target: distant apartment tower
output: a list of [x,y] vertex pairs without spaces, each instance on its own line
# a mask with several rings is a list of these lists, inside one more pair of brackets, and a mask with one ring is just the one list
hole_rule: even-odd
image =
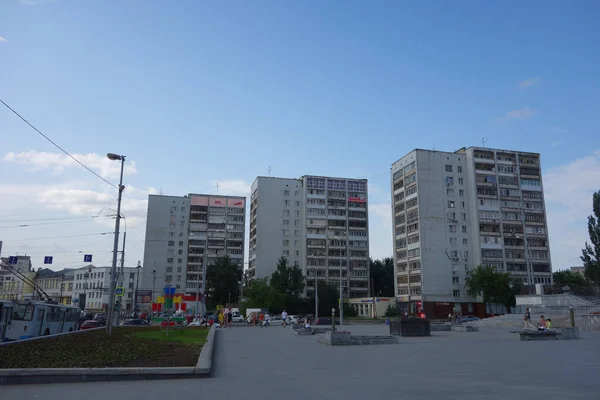
[[317,278],[319,284],[332,283],[339,286],[341,276],[346,298],[365,297],[369,292],[369,244],[367,202],[367,181],[363,179],[353,179],[312,176],[304,176],[298,179],[258,177],[252,185],[250,213],[250,245],[249,270],[252,277],[259,278],[269,277],[274,272],[279,257],[286,257],[289,265],[298,265],[306,276],[306,296],[313,296]]
[[211,266],[219,257],[228,256],[232,263],[238,265],[242,270],[244,261],[245,221],[246,197],[195,194],[181,197],[177,196],[150,195],[148,203],[142,284],[144,290],[153,290],[153,298],[161,293],[165,284],[170,283],[178,293],[193,295],[202,287],[202,269],[204,265]]
[[428,315],[443,317],[455,309],[467,313],[472,313],[476,304],[467,294],[464,284],[468,272],[478,265],[487,266],[510,273],[524,284],[551,283],[551,268],[539,154],[482,148],[462,148],[454,153],[416,149],[393,164],[391,169],[392,203],[394,234],[395,286],[397,299],[403,309],[413,311],[421,307]]

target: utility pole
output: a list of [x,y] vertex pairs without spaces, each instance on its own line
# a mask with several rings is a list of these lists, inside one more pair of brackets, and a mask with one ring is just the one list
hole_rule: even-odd
[[[125,230],[123,237],[124,235],[121,254],[120,269],[120,271],[118,275],[118,285],[119,287],[123,287],[124,275],[124,258],[125,250],[126,236],[126,232]],[[117,325],[121,324],[120,323],[120,318],[122,311],[121,307],[119,307],[116,320],[117,320]]]
[[152,271],[153,277],[152,294],[151,297],[151,303],[154,303],[154,294],[155,288],[156,274],[156,270],[154,270]]
[[319,270],[315,271],[315,321],[318,317],[318,271]]
[[205,241],[204,252],[204,256],[202,266],[202,299],[203,313],[205,313],[207,309],[206,308],[206,285],[207,267],[208,261],[207,257],[208,245],[208,231],[207,234]]
[[[196,315],[198,318],[198,320],[200,315],[199,304],[200,288],[200,284],[199,277],[200,279],[200,275],[198,272],[197,277],[197,281],[196,300],[195,311]],[[201,258],[201,266],[203,269],[203,262]]]
[[137,269],[136,289],[135,292],[135,301],[134,314],[138,308],[138,304],[139,280],[140,269],[142,268],[141,261],[138,261],[136,269]]
[[118,194],[116,215],[112,263],[110,279],[110,287],[107,324],[107,334],[111,336],[112,332],[115,300],[115,295],[117,279],[117,261],[118,253],[119,235],[121,212],[122,193],[125,188],[123,185],[123,177],[125,156],[112,153],[108,153],[107,156],[110,160],[116,160],[121,161],[120,180],[118,188]]

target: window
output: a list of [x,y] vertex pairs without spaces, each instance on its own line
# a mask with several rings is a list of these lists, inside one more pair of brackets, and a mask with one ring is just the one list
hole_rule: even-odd
[[282,255],[282,256],[286,257],[289,256],[289,250],[283,250]]
[[283,240],[283,247],[288,247],[289,245],[289,240]]
[[465,184],[464,183],[464,179],[461,177],[458,178],[458,183],[461,185]]
[[295,196],[298,196],[299,195],[299,191],[297,189],[294,193]]
[[448,188],[447,191],[447,195],[454,195],[454,189]]
[[453,201],[448,201],[447,203],[447,207],[450,208],[455,208],[455,202]]
[[448,240],[450,240],[450,244],[453,245],[457,245],[457,238],[453,237],[452,237]]
[[463,238],[463,245],[468,245],[468,239],[467,238]]
[[179,241],[178,245],[181,246],[183,246],[183,241]]
[[172,237],[174,236],[174,232],[169,232],[169,236]]
[[462,297],[461,296],[460,290],[453,290],[453,296],[456,298]]
[[466,213],[461,213],[461,217],[462,221],[466,221],[467,219]]
[[169,242],[168,240],[168,246],[174,246],[174,241],[170,240]]
[[300,206],[300,202],[298,201],[295,202],[296,207],[299,207]]
[[167,258],[167,263],[173,263],[174,258]]
[[[459,196],[464,196],[464,191],[463,189],[459,189]],[[464,206],[464,201],[463,203],[463,208]]]
[[288,226],[289,224],[289,220],[284,220],[283,223],[284,226]]
[[283,215],[285,216],[289,216],[290,214],[290,210],[284,210]]
[[[455,276],[453,277],[452,278],[453,284],[460,284],[460,278]],[[458,296],[454,296],[456,297],[460,297],[460,295]]]
[[462,233],[467,233],[467,226],[464,226],[463,224],[462,229]]
[[445,171],[448,172],[452,172],[453,168],[452,169],[452,165],[445,165]]
[[179,249],[178,252],[179,255],[182,255],[183,254],[183,250],[181,249]]
[[457,171],[458,173],[462,173],[463,171],[462,170],[462,166],[457,166]]
[[451,224],[447,227],[449,227],[449,232],[456,232],[456,225]]
[[290,204],[289,200],[284,200],[284,204],[285,206],[289,206],[290,205],[289,202]]
[[283,191],[284,195],[284,196],[288,196],[290,195],[290,191],[289,190],[285,190]]
[[170,254],[174,254],[174,249],[168,249],[167,253]]
[[179,264],[183,263],[182,258],[178,258],[178,262]]

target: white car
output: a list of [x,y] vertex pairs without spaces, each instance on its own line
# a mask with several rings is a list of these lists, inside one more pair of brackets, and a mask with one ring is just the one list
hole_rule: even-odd
[[289,315],[286,322],[288,325],[291,324],[298,324],[299,322],[299,317],[296,315]]
[[[268,320],[270,326],[279,326],[283,325],[283,319],[279,316],[275,316],[277,317],[272,317]],[[265,326],[266,325],[266,321],[263,321],[263,326]]]
[[238,313],[233,313],[232,316],[232,322],[235,323],[242,323],[244,322],[244,318]]

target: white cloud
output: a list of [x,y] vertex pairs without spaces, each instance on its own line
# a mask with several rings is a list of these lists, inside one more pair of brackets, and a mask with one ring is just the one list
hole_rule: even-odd
[[224,180],[222,181],[212,181],[211,184],[214,188],[216,194],[217,190],[219,194],[223,195],[242,196],[250,196],[251,184],[243,180]]
[[527,107],[522,107],[522,108],[514,110],[508,112],[503,116],[496,118],[497,121],[511,120],[526,120],[534,117],[538,114],[537,110]]
[[540,80],[539,76],[535,78],[532,78],[523,80],[519,82],[519,87],[522,89],[526,89],[534,86],[538,84]]
[[552,168],[545,172],[543,177],[545,197],[548,217],[549,231],[553,267],[555,270],[562,269],[581,264],[579,257],[585,241],[589,241],[587,229],[587,217],[592,214],[592,194],[600,189],[600,150],[590,155],[573,161],[567,164]]
[[0,37],[0,43],[8,43],[8,40],[5,38],[1,36]]
[[[2,157],[4,162],[15,162],[21,164],[30,166],[33,171],[49,169],[58,174],[63,172],[67,168],[83,168],[77,163],[66,155],[59,153],[41,152],[33,150],[30,151],[17,153],[11,152]],[[86,154],[72,154],[76,159],[105,178],[118,178],[120,173],[120,162],[110,160],[104,155],[100,155],[92,153]],[[137,173],[135,162],[126,160],[124,172],[125,175],[133,175]]]

